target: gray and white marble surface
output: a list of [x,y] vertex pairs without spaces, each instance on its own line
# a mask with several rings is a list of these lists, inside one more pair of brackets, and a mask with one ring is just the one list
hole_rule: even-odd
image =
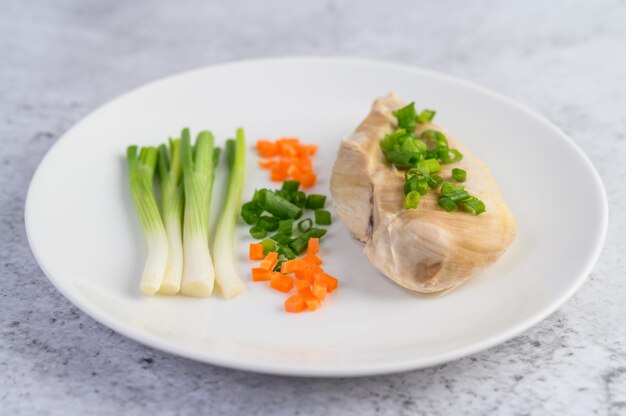
[[[626,414],[626,275],[625,271],[626,187],[626,3],[615,0],[589,1],[340,1],[161,1],[1,0],[0,13],[0,415],[141,414],[326,415],[352,414],[367,415],[561,414],[600,415]],[[118,335],[76,309],[47,281],[30,252],[23,227],[24,201],[29,181],[39,161],[63,132],[97,106],[134,87],[181,70],[233,60],[284,55],[338,55],[364,57],[412,64],[471,80],[516,99],[543,114],[567,132],[590,157],[604,179],[610,203],[610,225],[605,249],[585,286],[556,313],[527,332],[493,349],[434,368],[392,375],[351,379],[284,378],[223,369],[159,352]],[[586,190],[571,188],[584,198]]]

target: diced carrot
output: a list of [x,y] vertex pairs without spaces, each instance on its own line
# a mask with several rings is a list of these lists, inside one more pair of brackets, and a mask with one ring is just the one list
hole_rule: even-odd
[[278,253],[274,251],[275,252],[269,252],[265,258],[264,258],[259,267],[262,268],[272,271],[276,264],[278,259]]
[[338,279],[321,271],[316,271],[314,275],[314,282],[316,281],[323,282],[327,284],[327,292],[331,293],[332,292],[337,288],[338,284]]
[[301,293],[299,292],[310,290],[310,284],[308,281],[304,280],[296,280],[295,283],[295,287],[298,293]]
[[294,178],[298,178],[296,177],[300,174],[299,170],[295,164],[291,164],[288,168],[287,171],[288,175],[292,176]]
[[286,168],[288,168],[295,164],[299,163],[300,159],[293,157],[281,157],[278,163]]
[[264,252],[262,244],[258,243],[251,243],[249,247],[249,259],[252,260],[262,260],[264,257]]
[[296,146],[289,144],[285,144],[281,147],[280,151],[280,155],[283,157],[289,157],[293,158],[298,156],[298,151],[296,147]]
[[282,137],[284,138],[279,138],[276,142],[280,149],[284,146],[297,146],[301,143],[299,143],[299,139],[294,137]]
[[327,285],[325,282],[317,281],[313,283],[312,293],[322,302],[325,298],[327,290]]
[[322,259],[317,256],[308,254],[307,255],[303,257],[303,260],[307,262],[312,263],[319,266],[319,265],[323,264],[323,263]]
[[268,140],[260,140],[258,141],[257,142],[257,149],[260,155],[263,157],[267,158],[272,157],[276,155],[278,150],[277,147],[276,143],[273,142]]
[[318,149],[318,146],[316,145],[301,145],[301,148],[303,152],[304,153],[308,156],[312,156],[316,154]]
[[312,162],[310,158],[306,157],[299,160],[297,164],[297,167],[301,172],[305,173],[309,173],[313,171],[313,167]]
[[289,260],[281,264],[281,272],[284,273],[292,273],[296,270],[300,268],[301,260],[299,259],[292,259],[294,260]]
[[309,290],[305,291],[303,291],[297,294],[300,296],[304,299],[305,303],[306,306],[308,310],[313,311],[319,308],[321,304],[319,299]]
[[262,168],[266,169],[270,169],[274,168],[277,164],[278,163],[272,160],[260,160],[259,162],[259,166]]
[[270,282],[270,287],[277,290],[282,292],[287,293],[293,288],[294,284],[293,278],[278,272],[272,272]]
[[284,301],[284,306],[286,311],[292,313],[298,313],[304,311],[306,305],[304,299],[298,295],[293,295]]
[[252,280],[255,281],[266,281],[270,280],[271,276],[270,270],[263,268],[253,268],[252,271]]
[[315,185],[317,179],[317,175],[313,173],[307,173],[302,176],[301,185],[302,183],[303,188],[309,188]]
[[307,251],[307,255],[311,256],[315,256],[319,251],[319,238],[311,238],[308,240]]
[[303,173],[298,169],[294,167],[295,168],[290,169],[289,171],[289,175],[294,179],[298,181],[302,184],[305,174]]
[[314,277],[315,273],[324,271],[316,265],[312,263],[303,263],[303,266],[299,269],[295,271],[295,274],[298,279],[302,279],[308,281],[311,285],[314,281]]
[[274,166],[271,170],[271,180],[274,181],[283,181],[287,179],[287,170],[279,165],[278,166]]
[[311,157],[317,152],[318,146],[300,143],[299,139],[294,137],[283,137],[273,142],[269,140],[261,140],[257,141],[257,150],[261,156],[267,158],[278,157],[272,160],[263,160],[259,162],[259,166],[263,168],[271,170],[271,179],[274,181],[283,181],[292,178],[301,182],[303,188],[309,188],[315,185],[317,177],[313,169]]

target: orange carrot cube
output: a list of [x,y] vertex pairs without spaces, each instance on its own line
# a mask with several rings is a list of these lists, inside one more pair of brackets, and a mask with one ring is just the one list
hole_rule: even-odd
[[281,272],[284,273],[292,273],[296,270],[300,268],[301,266],[302,261],[299,259],[292,259],[294,260],[289,260],[281,264]]
[[319,238],[311,238],[308,240],[307,251],[307,255],[311,256],[315,256],[319,251]]
[[291,277],[278,272],[272,272],[270,280],[270,287],[277,290],[282,292],[287,293],[292,289],[294,285],[294,281]]
[[275,266],[277,263],[278,257],[278,253],[274,251],[275,252],[269,252],[265,258],[264,258],[259,267],[262,268],[272,271]]
[[326,282],[316,281],[313,285],[312,293],[321,301],[325,299],[327,291],[327,286]]
[[300,293],[306,291],[310,291],[310,283],[306,280],[296,280],[295,283],[295,287],[297,292]]
[[321,303],[319,299],[309,290],[305,291],[303,291],[297,294],[300,296],[304,299],[306,307],[309,311],[313,311],[317,309],[321,306]]
[[263,251],[264,252],[262,244],[258,243],[251,243],[249,247],[249,259],[252,260],[262,260],[264,257]]
[[292,313],[298,313],[304,311],[306,305],[304,299],[298,295],[292,295],[284,302],[284,306],[286,311]]
[[270,280],[271,274],[269,270],[262,268],[253,268],[252,271],[252,280],[255,281],[266,281]]
[[316,271],[314,275],[314,282],[317,281],[321,282],[326,283],[327,287],[327,292],[330,293],[334,291],[337,288],[338,284],[338,279],[321,271]]

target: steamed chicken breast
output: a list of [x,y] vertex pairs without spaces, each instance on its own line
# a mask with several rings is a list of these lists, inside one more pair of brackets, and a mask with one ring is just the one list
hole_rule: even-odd
[[404,209],[404,172],[387,163],[380,147],[381,139],[396,128],[396,120],[392,113],[405,105],[392,93],[387,96],[376,100],[369,114],[351,135],[342,141],[332,172],[331,187],[334,210],[356,239],[365,243],[364,251],[371,263],[386,276],[407,289],[421,293],[434,293],[451,289],[461,284],[478,271],[492,264],[504,253],[515,237],[516,223],[505,203],[488,167],[445,130],[434,124],[417,124],[416,135],[430,128],[446,134],[450,148],[458,149],[464,156],[459,163],[443,164],[439,175],[445,180],[451,181],[451,168],[461,168],[467,171],[466,190],[486,204],[486,212],[478,216],[459,211],[447,212],[438,205],[439,189],[433,190],[422,196],[417,209]]

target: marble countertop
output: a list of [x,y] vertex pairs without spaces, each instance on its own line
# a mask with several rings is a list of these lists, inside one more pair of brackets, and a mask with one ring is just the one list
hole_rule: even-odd
[[[291,2],[287,0],[218,2],[214,1],[157,2],[29,1],[7,0],[0,4],[0,353],[0,414],[231,414],[236,415],[421,414],[445,415],[478,414],[626,414],[626,268],[624,259],[626,223],[626,3],[617,1],[478,1],[474,2],[362,1]],[[347,379],[301,379],[253,374],[206,365],[153,350],[114,333],[75,308],[47,281],[30,252],[23,227],[23,209],[28,183],[39,161],[63,132],[97,106],[134,87],[181,70],[239,59],[285,55],[346,55],[409,63],[467,79],[514,98],[543,114],[567,132],[590,157],[604,180],[610,203],[610,226],[605,248],[586,285],[556,313],[527,332],[493,349],[440,366],[393,375]]]

